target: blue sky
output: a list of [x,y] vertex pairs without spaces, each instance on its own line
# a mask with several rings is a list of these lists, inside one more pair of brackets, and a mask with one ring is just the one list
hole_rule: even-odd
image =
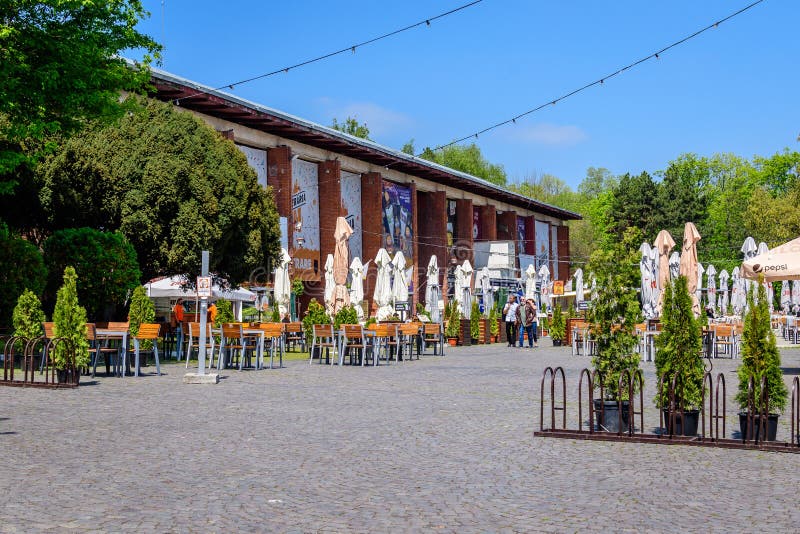
[[[417,150],[446,143],[542,104],[651,53],[747,5],[749,0],[570,2],[486,0],[472,7],[419,28],[316,64],[236,87],[233,94],[326,125],[350,115],[369,125],[372,139],[397,149],[413,137]],[[476,139],[489,161],[503,164],[512,181],[550,173],[577,187],[589,166],[606,167],[614,173],[658,171],[682,153],[732,152],[742,156],[769,155],[786,147],[798,151],[800,131],[800,83],[798,25],[800,5],[796,0],[768,0],[706,33],[599,86]],[[174,74],[217,87],[333,51],[466,4],[467,0],[382,2],[370,1],[299,1],[295,2],[171,0],[161,0],[143,0],[152,17],[139,27],[166,45],[162,67]]]

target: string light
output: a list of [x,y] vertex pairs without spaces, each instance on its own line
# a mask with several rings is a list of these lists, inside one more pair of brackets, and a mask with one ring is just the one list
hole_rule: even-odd
[[[437,15],[427,18],[415,23],[390,32],[347,47],[339,50],[335,51],[282,68],[235,82],[225,84],[212,90],[220,90],[226,88],[232,89],[236,86],[248,83],[275,75],[282,72],[287,74],[290,69],[301,67],[333,57],[349,51],[354,54],[357,47],[368,45],[424,25],[428,27],[431,26],[431,22],[452,15],[482,2],[484,0],[473,0],[473,1]],[[181,100],[205,94],[201,91],[193,94],[178,98],[173,101],[176,105]]]
[[[763,2],[765,0],[757,0],[727,16],[679,40],[674,42],[651,54],[625,66],[613,72],[546,103],[538,106],[518,115],[514,118],[502,121],[483,129],[479,133],[487,132],[511,123],[516,123],[515,119],[524,117],[539,111],[543,108],[557,103],[597,85],[602,85],[606,79],[612,78],[651,59],[659,59],[661,54],[690,40],[713,28],[717,28],[721,24],[745,12]],[[437,146],[432,150],[437,151],[460,143],[469,140],[477,134],[471,134],[442,145]],[[420,157],[422,153],[416,156]]]

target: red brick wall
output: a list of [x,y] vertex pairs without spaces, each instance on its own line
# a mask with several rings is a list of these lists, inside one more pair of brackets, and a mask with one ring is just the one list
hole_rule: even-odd
[[536,252],[535,241],[535,216],[531,216],[525,217],[525,237],[526,241],[525,246],[525,253],[533,256]]
[[497,239],[497,216],[495,206],[479,206],[478,208],[480,215],[480,228],[481,226],[480,235],[482,241],[493,241]]
[[281,146],[267,149],[267,184],[273,188],[277,207],[279,215],[285,217],[291,217],[292,172],[291,163],[291,149],[286,146]]
[[341,202],[340,165],[338,160],[327,160],[318,164],[318,177],[320,205],[319,209],[320,231],[320,260],[322,269],[329,254],[334,254],[335,244],[334,234],[337,217],[343,214]]
[[449,259],[446,248],[446,232],[447,226],[446,203],[446,192],[417,192],[417,210],[420,215],[417,219],[418,225],[417,230],[419,254],[417,284],[417,296],[419,302],[424,302],[425,290],[425,283],[427,279],[427,267],[431,257],[435,255],[442,273],[446,267]]
[[569,240],[569,226],[557,226],[557,246],[559,261],[559,279],[566,281],[570,279],[570,263]]
[[[456,234],[454,239],[456,247],[455,255],[460,264],[464,259],[469,259],[473,264],[473,238],[472,234],[473,214],[473,207],[471,199],[460,199],[456,201]],[[447,265],[450,264],[448,259]]]
[[506,212],[502,212],[497,215],[497,229],[496,234],[498,240],[507,240],[516,241],[516,226],[517,216],[515,211],[507,211]]
[[[366,264],[370,260],[374,260],[382,243],[382,178],[380,173],[373,172],[362,174],[361,202],[362,206],[362,225],[363,229],[362,238],[362,263]],[[364,282],[365,299],[370,303],[369,310],[372,310],[372,299],[377,271],[374,262],[371,261],[368,268],[367,276]]]

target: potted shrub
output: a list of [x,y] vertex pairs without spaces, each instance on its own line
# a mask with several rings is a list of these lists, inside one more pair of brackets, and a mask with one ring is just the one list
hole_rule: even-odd
[[[59,382],[64,383],[77,383],[79,379],[80,369],[88,367],[89,361],[88,342],[86,338],[86,325],[87,319],[85,309],[79,305],[77,293],[77,276],[73,267],[69,266],[65,268],[62,287],[58,290],[55,308],[53,313],[54,333],[56,337],[68,339],[68,343],[58,343],[51,354],[56,369]],[[71,368],[69,364],[69,354],[70,348],[73,352],[75,369]]]
[[461,329],[461,314],[457,307],[458,306],[452,306],[445,330],[445,335],[450,346],[456,346],[458,341],[459,336]]
[[334,320],[334,329],[338,330],[342,324],[358,324],[359,321],[356,309],[352,305],[343,306],[335,315]]
[[[29,341],[41,337],[44,333],[42,324],[46,319],[39,299],[33,291],[25,289],[18,299],[12,315],[12,320],[14,331],[14,335]],[[17,355],[21,357],[27,341],[21,341],[15,345],[14,349]]]
[[312,298],[309,303],[302,321],[307,344],[308,348],[312,345],[313,337],[313,325],[318,324],[330,324],[331,320],[327,314],[324,306],[318,302],[315,298]]
[[500,330],[500,322],[499,311],[496,305],[491,308],[489,315],[489,324],[491,340],[491,343],[497,343]]
[[565,320],[560,304],[556,304],[553,308],[553,314],[550,329],[550,336],[554,346],[561,346],[563,340],[565,336],[566,329]]
[[[640,317],[640,310],[636,291],[629,289],[621,283],[618,277],[608,275],[597,291],[597,296],[592,302],[588,315],[596,345],[596,352],[591,364],[602,378],[604,398],[594,398],[594,408],[598,427],[611,432],[624,431],[628,429],[628,408],[630,400],[627,390],[619,391],[619,379],[624,370],[634,374],[639,370],[640,357],[635,351],[638,341],[634,328]],[[622,414],[618,413],[621,400]],[[594,385],[599,389],[599,382]]]
[[471,305],[470,326],[470,336],[472,344],[476,344],[480,342],[480,325],[481,317],[479,305],[477,300],[473,300]]
[[233,312],[232,301],[221,298],[216,301],[217,309],[217,314],[214,326],[220,328],[222,324],[233,323],[235,318]]
[[[146,290],[143,286],[137,286],[134,290],[131,299],[128,316],[129,322],[129,329],[131,337],[138,335],[140,325],[144,323],[153,323],[155,319],[155,308],[151,300],[147,295]],[[152,340],[142,340],[140,347],[143,351],[148,351],[152,349]]]
[[[702,357],[702,335],[700,323],[692,311],[692,300],[688,290],[686,277],[680,276],[665,288],[661,317],[662,331],[656,338],[657,351],[655,361],[657,377],[661,379],[661,386],[655,397],[656,406],[663,410],[668,427],[672,424],[668,413],[676,411],[674,434],[692,436],[697,434],[699,413],[702,403],[703,378],[705,373]],[[670,404],[669,390],[675,381],[674,404]]]
[[[740,407],[739,420],[743,439],[752,439],[758,434],[758,439],[772,441],[776,440],[778,417],[785,407],[787,401],[788,391],[784,383],[781,369],[780,353],[777,347],[775,335],[771,328],[769,307],[761,275],[758,285],[758,299],[753,299],[753,287],[747,297],[748,310],[745,316],[742,335],[741,362],[737,372],[739,382],[737,394],[735,398]],[[767,406],[762,406],[762,379],[766,379]],[[752,377],[753,387],[752,396],[753,406],[750,405],[749,381]],[[748,422],[748,415],[752,408],[754,412]],[[767,421],[762,420],[764,412],[767,412]],[[766,430],[766,436],[761,429],[763,423]],[[748,432],[752,423],[752,435]]]
[[547,308],[546,304],[542,303],[541,308],[538,313],[541,317],[539,320],[540,337],[547,337],[549,334],[549,324],[547,312]]

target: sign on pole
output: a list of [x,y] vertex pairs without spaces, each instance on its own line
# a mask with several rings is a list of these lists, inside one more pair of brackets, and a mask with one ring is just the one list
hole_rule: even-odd
[[198,276],[197,279],[197,294],[199,298],[210,298],[212,294],[211,280],[211,276]]

